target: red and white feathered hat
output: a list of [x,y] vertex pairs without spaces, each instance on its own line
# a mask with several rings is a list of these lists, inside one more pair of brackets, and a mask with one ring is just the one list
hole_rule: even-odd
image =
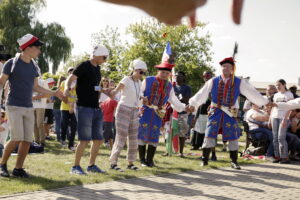
[[42,46],[44,43],[41,41],[35,36],[31,34],[27,34],[17,40],[18,44],[19,44],[19,48],[23,51],[24,50],[29,46],[31,45],[32,46]]

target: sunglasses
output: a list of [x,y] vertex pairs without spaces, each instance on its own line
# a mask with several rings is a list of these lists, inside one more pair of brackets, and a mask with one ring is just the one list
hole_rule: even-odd
[[142,71],[140,71],[139,74],[142,75],[146,75],[146,72]]

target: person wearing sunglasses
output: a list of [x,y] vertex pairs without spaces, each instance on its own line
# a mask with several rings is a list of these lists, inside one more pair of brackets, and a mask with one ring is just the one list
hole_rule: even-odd
[[99,103],[98,102],[100,93],[107,90],[102,90],[100,86],[99,86],[101,78],[100,65],[106,62],[106,60],[109,54],[109,50],[103,45],[99,45],[94,48],[90,59],[81,63],[75,68],[73,72],[68,78],[65,85],[64,92],[64,96],[70,96],[70,92],[72,84],[77,79],[76,86],[76,92],[77,96],[76,109],[77,126],[78,138],[79,142],[76,148],[74,165],[71,169],[71,173],[80,175],[84,175],[85,173],[79,164],[84,153],[85,148],[87,147],[89,142],[92,141],[89,164],[87,168],[87,172],[98,173],[105,173],[105,171],[100,169],[96,164],[96,160],[98,153],[100,147],[103,142],[103,126],[102,122],[103,116],[102,111],[99,107]]
[[117,164],[120,153],[124,146],[128,137],[128,149],[127,158],[128,164],[127,168],[131,170],[138,170],[138,168],[133,164],[136,159],[137,155],[138,147],[138,141],[137,139],[139,123],[139,109],[141,101],[141,95],[142,97],[141,88],[142,85],[141,80],[147,70],[147,66],[145,62],[139,59],[135,59],[130,65],[132,71],[130,75],[123,78],[115,89],[111,91],[111,95],[115,96],[118,92],[122,92],[118,106],[116,110],[115,120],[116,126],[116,136],[112,151],[110,157],[111,169],[119,171],[123,171]]

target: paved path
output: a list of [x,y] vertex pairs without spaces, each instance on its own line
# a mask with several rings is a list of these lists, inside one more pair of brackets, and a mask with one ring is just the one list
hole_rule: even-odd
[[246,199],[248,200],[253,199],[257,200],[262,199],[268,199],[273,200],[278,199],[283,200],[295,200],[300,198],[300,163],[291,165],[285,165],[266,163],[253,165],[243,166],[243,170],[238,171],[227,168],[203,171],[191,171],[184,173],[150,177],[129,179],[88,185],[68,187],[55,190],[35,192],[9,196],[2,196],[0,199],[25,200],[49,200],[47,199],[64,200],[83,199],[94,200],[99,199],[104,200],[108,199],[113,200],[125,200],[130,199],[134,200],[151,199],[157,200],[161,199],[180,200],[186,200],[190,199],[195,200],[213,199],[220,200]]

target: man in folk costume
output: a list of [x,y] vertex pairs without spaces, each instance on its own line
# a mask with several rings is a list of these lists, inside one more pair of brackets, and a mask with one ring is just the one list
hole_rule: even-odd
[[[157,75],[148,77],[143,81],[141,91],[143,92],[143,96],[147,98],[147,101],[142,108],[142,115],[141,113],[139,132],[138,134],[139,152],[140,159],[142,166],[154,167],[154,163],[153,160],[159,140],[160,130],[165,113],[164,106],[169,102],[176,111],[181,112],[185,110],[186,106],[185,104],[180,102],[176,96],[171,82],[168,80],[171,74],[171,70],[175,65],[170,63],[169,55],[163,57],[163,62],[160,64],[155,66],[158,70]],[[147,156],[145,158],[146,152],[146,146],[148,143]],[[165,49],[164,56],[166,53]]]
[[220,76],[213,78],[206,82],[202,89],[199,90],[196,95],[189,100],[190,112],[204,103],[205,103],[210,93],[212,98],[206,130],[204,142],[202,147],[203,151],[203,155],[202,166],[208,165],[208,161],[211,148],[215,147],[218,134],[222,134],[223,138],[223,141],[229,141],[228,149],[229,147],[231,162],[231,167],[235,169],[241,169],[237,162],[238,156],[238,140],[240,136],[240,129],[237,121],[232,113],[234,109],[238,107],[237,99],[240,93],[247,97],[249,100],[257,105],[262,106],[269,102],[251,85],[246,81],[237,77],[234,75],[235,69],[235,62],[233,58],[229,57],[220,62],[222,72]]

